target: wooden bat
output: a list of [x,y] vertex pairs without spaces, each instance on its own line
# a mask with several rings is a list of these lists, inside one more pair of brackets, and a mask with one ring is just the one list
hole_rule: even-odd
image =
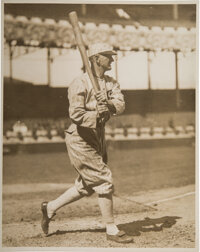
[[100,90],[99,84],[98,83],[95,79],[91,70],[90,63],[89,65],[89,60],[87,55],[85,45],[82,36],[79,24],[77,13],[74,11],[73,11],[69,13],[69,16],[70,22],[73,28],[74,36],[75,34],[75,39],[81,55],[83,63],[85,67],[90,79],[94,89],[95,93]]

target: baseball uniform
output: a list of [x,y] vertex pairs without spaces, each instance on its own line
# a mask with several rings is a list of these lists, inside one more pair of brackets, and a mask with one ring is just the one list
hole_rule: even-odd
[[[66,142],[68,153],[71,163],[78,173],[78,177],[75,182],[75,186],[80,193],[84,195],[90,195],[94,192],[101,194],[107,194],[113,191],[113,184],[111,171],[107,164],[107,156],[105,140],[105,131],[104,127],[97,119],[98,113],[96,108],[97,104],[93,87],[91,82],[87,73],[84,73],[73,81],[68,88],[69,110],[69,115],[72,122],[68,129],[66,131]],[[100,89],[105,91],[107,98],[111,100],[115,108],[115,114],[119,114],[123,112],[125,108],[125,104],[123,95],[121,92],[119,84],[112,78],[104,74],[104,78],[98,80],[100,87]]]

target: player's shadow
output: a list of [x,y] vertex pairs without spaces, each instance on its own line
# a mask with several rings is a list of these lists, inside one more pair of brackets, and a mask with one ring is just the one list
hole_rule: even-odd
[[[143,232],[148,232],[153,231],[157,232],[161,231],[165,228],[170,228],[174,225],[175,225],[177,221],[176,220],[181,218],[182,217],[174,216],[164,216],[166,217],[157,218],[153,219],[148,217],[143,220],[135,221],[118,225],[119,230],[123,230],[128,234],[126,235],[135,236],[140,236],[142,231]],[[75,230],[62,230],[64,231],[58,230],[55,232],[48,234],[48,238],[50,236],[56,235],[60,235],[68,233],[87,232],[105,232],[105,228],[97,228],[95,229]]]
[[68,233],[76,233],[91,232],[104,232],[107,230],[104,228],[95,228],[97,229],[92,229],[78,230],[80,229],[72,230],[57,230],[56,232],[50,233],[47,235],[45,236],[48,237],[55,235],[62,235]]
[[143,220],[135,221],[123,224],[119,224],[118,227],[119,229],[123,230],[128,234],[126,235],[136,236],[140,236],[141,234],[141,232],[148,232],[153,231],[157,232],[161,231],[165,228],[170,228],[174,225],[175,225],[177,221],[176,220],[181,218],[182,217],[174,216],[167,216],[159,218],[152,219],[154,218],[148,218],[148,217]]

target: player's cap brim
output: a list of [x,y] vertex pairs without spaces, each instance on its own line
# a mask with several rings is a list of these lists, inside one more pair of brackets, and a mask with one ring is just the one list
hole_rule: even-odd
[[116,51],[112,50],[108,51],[104,51],[99,53],[100,54],[102,54],[105,55],[103,54],[108,55],[106,54],[111,55],[117,55]]

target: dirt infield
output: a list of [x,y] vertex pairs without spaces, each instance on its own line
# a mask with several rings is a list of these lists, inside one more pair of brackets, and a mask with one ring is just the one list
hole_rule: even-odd
[[[194,185],[190,185],[178,188],[171,188],[163,190],[153,190],[145,193],[141,192],[134,197],[114,197],[116,221],[118,227],[134,237],[134,243],[126,245],[117,244],[106,240],[104,227],[102,225],[100,216],[94,198],[85,198],[77,203],[67,206],[62,210],[58,212],[55,221],[50,223],[50,236],[44,237],[41,231],[39,206],[41,201],[38,193],[39,189],[45,188],[40,184],[37,187],[34,198],[25,201],[25,193],[20,200],[14,200],[13,193],[9,195],[9,186],[6,186],[4,203],[7,215],[4,218],[5,222],[3,225],[3,246],[7,247],[100,247],[111,248],[109,247],[142,248],[151,248],[155,247],[160,248],[195,248],[195,211],[194,206],[195,196],[194,192],[195,190]],[[16,216],[16,210],[20,212],[23,217],[20,219],[8,219],[8,216]],[[22,211],[24,208],[28,211],[25,216]],[[85,214],[88,209],[92,217]],[[22,189],[18,187],[21,194]],[[62,185],[58,185],[59,190]],[[21,205],[22,201],[26,204]],[[84,209],[82,214],[79,213]],[[19,192],[16,188],[16,193]]]
[[102,226],[97,196],[86,197],[63,208],[58,211],[54,222],[50,222],[50,234],[47,238],[42,234],[40,226],[41,216],[40,205],[43,200],[49,201],[57,197],[74,183],[77,174],[70,165],[68,157],[66,153],[27,154],[9,155],[3,157],[3,166],[2,235],[2,244],[5,248],[9,247],[42,248],[50,247],[87,248],[191,248],[195,247],[195,209],[195,158],[193,146],[179,146],[181,147],[136,149],[125,150],[109,149],[109,162],[113,175],[115,187],[114,204],[114,212],[118,226],[134,237],[134,244],[123,245],[107,241],[104,227]]

